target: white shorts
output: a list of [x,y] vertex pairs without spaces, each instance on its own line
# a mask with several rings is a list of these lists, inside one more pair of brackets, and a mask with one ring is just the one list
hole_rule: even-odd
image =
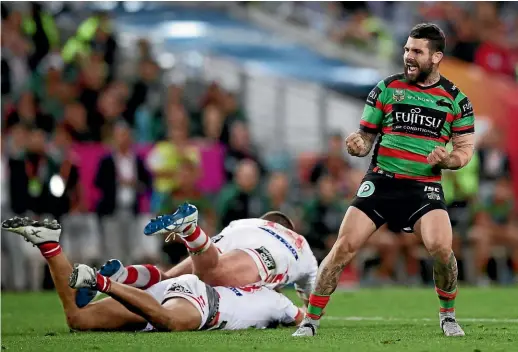
[[[206,323],[209,316],[209,312],[210,308],[208,304],[209,300],[207,296],[207,287],[196,275],[188,274],[179,277],[166,280],[160,282],[147,289],[146,292],[153,296],[162,306],[168,299],[175,298],[184,298],[193,304],[201,315],[201,323],[198,329],[201,329]],[[152,325],[148,324],[144,331],[149,331],[154,330]]]
[[288,270],[290,266],[290,259],[289,254],[279,241],[259,233],[258,235],[261,236],[260,245],[245,247],[238,246],[234,241],[240,241],[234,236],[224,236],[215,244],[222,254],[235,249],[241,250],[248,254],[254,261],[257,267],[261,280],[258,284],[263,285],[272,289],[287,282],[288,278]]

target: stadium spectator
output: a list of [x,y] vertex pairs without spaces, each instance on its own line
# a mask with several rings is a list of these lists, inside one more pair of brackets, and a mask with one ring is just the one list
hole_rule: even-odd
[[92,141],[93,137],[88,128],[86,110],[82,104],[78,103],[72,103],[66,105],[64,109],[63,128],[69,133],[71,137],[74,142],[85,142]]
[[113,64],[116,56],[117,48],[117,44],[115,38],[112,33],[111,22],[107,13],[97,12],[82,22],[79,26],[75,35],[67,40],[62,50],[62,55],[66,63],[75,62],[89,56],[92,52],[97,54],[102,60],[108,64],[108,77],[112,77],[113,69]]
[[247,118],[245,113],[239,105],[235,95],[230,92],[222,92],[219,106],[224,118],[222,122],[223,126],[222,127],[220,138],[221,142],[226,145],[229,145],[230,141],[230,135],[233,124],[238,121],[245,123],[247,122]]
[[130,127],[124,122],[118,122],[114,129],[114,142],[112,151],[100,161],[95,180],[95,185],[102,195],[96,207],[101,222],[102,234],[102,258],[109,258],[113,257],[122,258],[127,262],[132,262],[135,258],[137,249],[135,244],[141,235],[135,223],[135,216],[139,211],[139,196],[147,191],[151,184],[151,178],[147,171],[141,158],[137,156],[133,148]]
[[168,139],[155,144],[147,158],[147,164],[153,175],[153,193],[151,203],[151,211],[156,214],[163,212],[164,205],[168,203],[172,193],[178,189],[178,180],[177,171],[183,160],[189,160],[197,164],[201,161],[198,148],[189,141],[189,121],[185,110],[182,106],[174,105],[169,105],[167,113],[168,131]]
[[137,81],[133,84],[131,96],[128,101],[124,117],[129,124],[134,127],[136,123],[137,110],[139,114],[139,128],[143,125],[147,119],[161,109],[163,98],[163,93],[164,88],[161,84],[160,79],[160,70],[157,64],[153,61],[148,59],[140,62],[139,67]]
[[33,49],[28,62],[32,70],[36,70],[40,63],[51,50],[58,50],[60,42],[59,30],[57,28],[52,15],[43,9],[42,4],[35,2],[30,2],[30,16],[25,17],[22,24],[25,34],[31,38]]
[[505,150],[505,140],[502,136],[501,132],[498,128],[494,127],[488,130],[482,137],[477,147],[478,156],[480,164],[480,197],[484,199],[493,193],[494,184],[496,180],[510,174],[510,161]]
[[[200,213],[200,226],[209,237],[216,234],[217,221],[215,211],[209,198],[199,191],[197,187],[197,183],[200,178],[202,171],[199,164],[187,159],[180,162],[178,173],[178,188],[173,192],[169,201],[162,209],[161,213],[168,214],[175,212],[178,207],[185,202],[195,205]],[[175,241],[171,241],[163,244],[163,250],[168,256],[169,264],[178,264],[187,254],[184,244]]]
[[121,117],[121,115],[125,108],[125,101],[123,95],[113,86],[106,86],[101,93],[97,101],[97,111],[94,112],[93,119],[89,120],[92,122],[91,129],[93,135],[95,139],[109,144],[113,135],[114,135],[113,130],[116,123]]
[[237,122],[232,125],[230,133],[230,142],[226,153],[224,165],[227,178],[227,180],[232,180],[237,166],[241,161],[246,159],[253,160],[259,169],[260,175],[264,175],[266,171],[260,160],[259,156],[250,139],[250,135],[248,127],[244,122]]
[[206,142],[216,143],[220,141],[223,127],[223,121],[224,117],[220,109],[215,105],[209,105],[203,110],[202,121],[202,132],[201,134]]
[[51,116],[44,114],[39,111],[35,101],[35,98],[33,94],[29,92],[24,92],[21,96],[15,109],[10,111],[7,115],[6,127],[7,129],[12,126],[21,123],[28,127],[41,129],[45,132],[50,134],[54,127],[54,121]]
[[459,9],[460,14],[457,17],[457,21],[453,22],[454,30],[454,35],[452,36],[451,55],[461,60],[468,62],[475,62],[475,56],[479,43],[478,36],[476,30],[476,23],[467,10]]
[[59,172],[59,166],[48,154],[46,148],[47,138],[44,130],[34,128],[27,133],[26,137],[28,142],[26,152],[22,158],[11,159],[9,164],[10,172],[10,196],[12,209],[17,214],[23,214],[30,211],[38,215],[44,215],[52,212],[54,216],[58,215],[51,205],[53,204],[52,195],[49,188],[49,184],[51,177]]
[[497,180],[493,195],[490,199],[482,200],[473,207],[474,225],[471,231],[470,236],[474,243],[476,272],[477,276],[477,284],[483,286],[488,285],[490,281],[488,278],[486,270],[492,247],[495,245],[504,245],[512,251],[512,257],[515,279],[518,277],[518,224],[514,208],[515,204],[512,191],[512,186],[508,177],[503,177]]
[[62,124],[56,128],[53,139],[49,147],[49,155],[59,167],[59,172],[57,175],[62,180],[57,184],[63,183],[64,188],[61,192],[61,186],[54,187],[54,191],[51,186],[51,193],[56,199],[56,211],[59,217],[69,213],[82,212],[86,210],[82,192],[79,182],[79,173],[77,165],[78,157],[74,152],[72,148],[73,141],[72,137]]
[[228,183],[220,192],[216,205],[219,223],[218,230],[222,229],[232,221],[239,219],[247,218],[260,217],[264,211],[258,187],[260,174],[258,166],[253,160],[245,159],[238,163],[235,170],[234,180]]
[[[23,89],[31,73],[27,58],[29,54],[30,43],[22,36],[19,25],[15,17],[20,15],[15,13],[9,15],[7,18],[2,20],[1,42],[2,46],[2,94],[3,100],[7,98],[11,95],[16,95]],[[6,105],[4,100],[1,105]]]
[[291,218],[293,214],[293,207],[291,203],[289,198],[290,182],[288,177],[285,173],[279,172],[274,172],[269,175],[263,207],[265,211],[269,211],[276,210],[280,211],[287,215]]
[[341,133],[333,133],[329,136],[328,143],[328,148],[326,153],[322,155],[312,169],[310,176],[310,182],[314,185],[316,185],[322,176],[327,175],[331,177],[337,188],[336,191],[344,197],[350,198],[352,189],[349,187],[347,174],[350,168],[345,158],[345,154],[344,139]]
[[[12,175],[13,171],[12,166],[19,169],[19,175],[21,172],[20,168],[28,138],[28,129],[19,123],[18,125],[13,126],[8,136],[2,134],[2,167],[1,171],[2,175],[2,215],[7,216],[10,214],[25,215],[25,212],[28,207],[26,192],[19,194],[14,194],[11,184],[13,180]],[[10,290],[23,290],[28,288],[27,283],[28,273],[26,269],[26,256],[23,250],[23,241],[7,238],[2,231],[2,282],[3,288]],[[16,197],[13,204],[12,196]]]
[[506,37],[505,28],[503,24],[499,22],[491,25],[483,32],[482,43],[477,50],[475,54],[475,63],[491,73],[505,75],[515,80],[515,66],[513,60],[512,51],[509,43]]
[[332,247],[336,239],[341,222],[340,214],[344,214],[348,205],[338,194],[336,185],[330,176],[321,176],[317,183],[318,190],[316,196],[305,203],[303,207],[302,218],[305,224],[305,229],[303,233],[320,263]]
[[382,21],[378,18],[374,16],[363,6],[353,10],[346,22],[338,26],[331,33],[332,40],[341,43],[347,42],[352,44],[359,48],[368,49],[377,48],[378,54],[383,55],[387,57],[391,57],[393,52],[393,43],[390,33],[385,27]]

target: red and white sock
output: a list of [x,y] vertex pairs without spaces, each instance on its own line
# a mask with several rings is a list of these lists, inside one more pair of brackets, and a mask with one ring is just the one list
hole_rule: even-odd
[[40,250],[42,254],[46,259],[51,258],[58,255],[62,252],[62,248],[58,242],[45,242],[47,243],[40,244],[38,247]]
[[157,283],[161,281],[161,275],[160,270],[156,267],[149,264],[143,265],[134,265],[126,266],[124,271],[120,277],[118,277],[116,281],[137,288],[146,289]]
[[96,279],[97,279],[96,287],[98,291],[105,293],[109,291],[111,287],[111,282],[110,278],[100,275],[102,274],[97,273]]
[[198,254],[206,251],[210,247],[211,243],[209,238],[202,229],[198,226],[194,227],[190,226],[184,230],[184,235],[187,234],[189,235],[182,237],[188,250],[193,254]]

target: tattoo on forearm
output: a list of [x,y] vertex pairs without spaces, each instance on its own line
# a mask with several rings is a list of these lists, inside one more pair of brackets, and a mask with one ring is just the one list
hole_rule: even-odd
[[444,291],[449,292],[453,291],[457,286],[457,281],[458,273],[457,262],[453,252],[452,251],[447,263],[441,263],[439,260],[435,259],[434,267],[433,270],[435,286],[440,289]]
[[359,156],[366,156],[370,151],[376,138],[376,135],[371,133],[363,132],[365,131],[358,130],[357,132],[361,137],[363,140],[365,144],[365,151],[361,152]]
[[331,263],[323,263],[323,265],[318,276],[317,282],[316,284],[315,293],[319,295],[331,295],[335,290],[337,286],[339,278],[344,269],[346,265],[341,263],[337,264]]

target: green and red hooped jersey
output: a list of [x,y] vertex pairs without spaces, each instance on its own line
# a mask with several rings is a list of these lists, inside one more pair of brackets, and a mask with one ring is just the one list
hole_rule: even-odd
[[431,86],[425,87],[408,83],[403,74],[397,74],[389,77],[378,83],[368,96],[359,128],[366,133],[381,134],[374,149],[371,168],[376,168],[394,174],[395,178],[411,179],[423,182],[441,182],[441,170],[428,164],[427,157],[436,146],[445,146],[453,135],[474,133],[474,117],[472,105],[469,100],[452,82],[441,76],[439,82]]

